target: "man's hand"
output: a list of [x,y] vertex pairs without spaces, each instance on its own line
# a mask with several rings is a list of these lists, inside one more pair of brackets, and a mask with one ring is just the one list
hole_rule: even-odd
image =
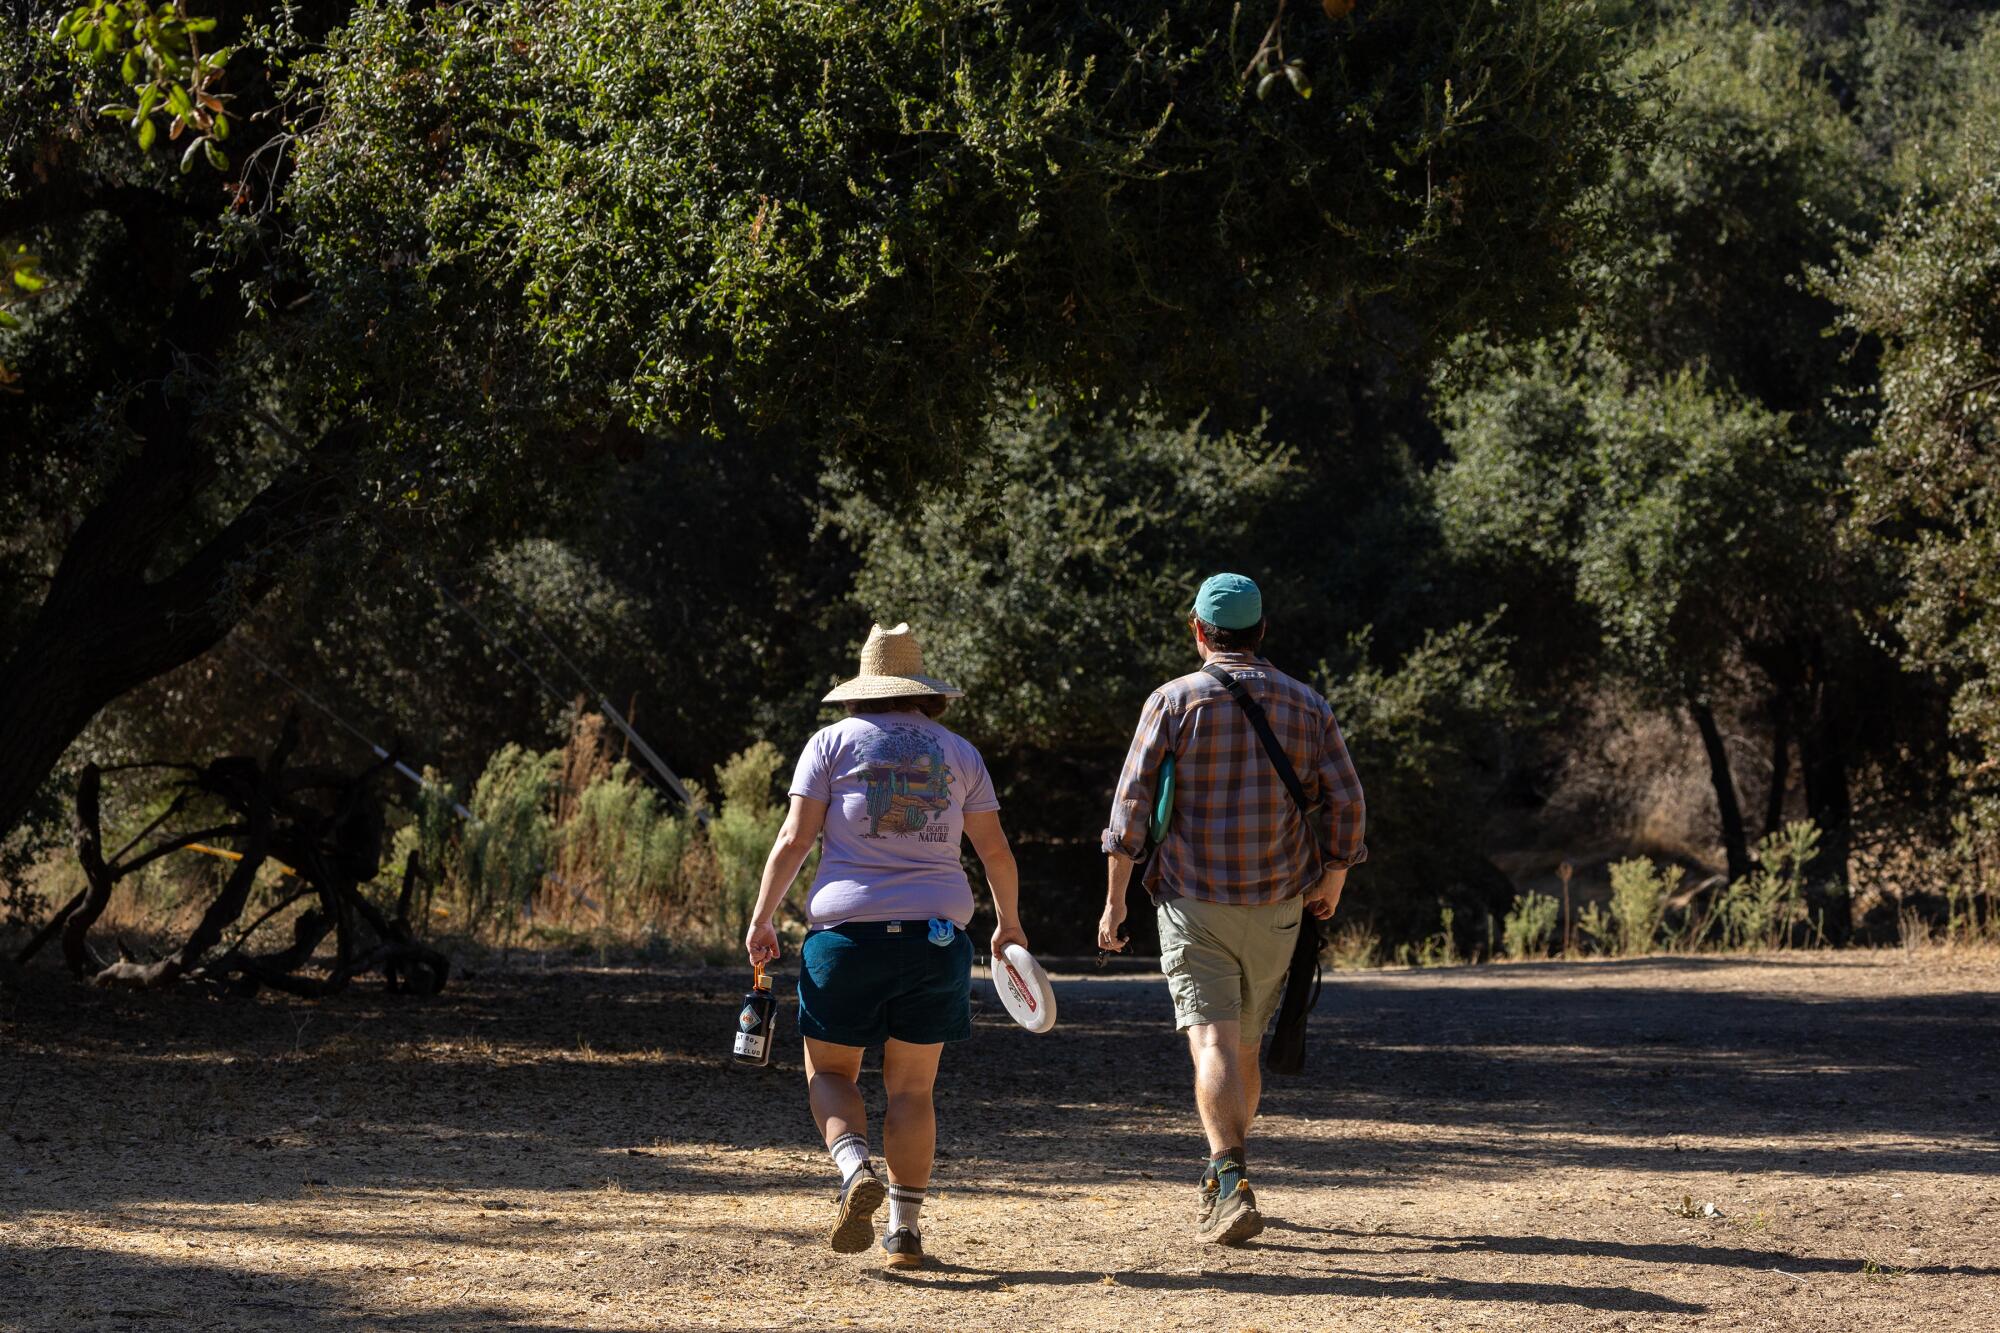
[[1304,909],[1317,919],[1324,920],[1332,918],[1343,892],[1347,869],[1343,867],[1327,870],[1318,884],[1305,895]]
[[745,936],[746,952],[753,967],[768,963],[779,957],[779,943],[773,924],[768,921],[752,923]]
[[1128,914],[1123,896],[1108,898],[1098,927],[1098,947],[1106,952],[1121,952],[1128,942],[1118,934]]

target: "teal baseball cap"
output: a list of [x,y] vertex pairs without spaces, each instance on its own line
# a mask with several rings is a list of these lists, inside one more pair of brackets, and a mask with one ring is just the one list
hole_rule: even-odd
[[1254,626],[1264,618],[1260,589],[1252,580],[1239,574],[1221,573],[1210,577],[1202,583],[1195,598],[1192,610],[1195,616],[1206,623],[1224,629],[1246,629]]

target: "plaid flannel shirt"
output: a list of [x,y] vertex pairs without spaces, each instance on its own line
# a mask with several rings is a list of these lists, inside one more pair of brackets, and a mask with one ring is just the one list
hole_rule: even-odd
[[1250,653],[1229,653],[1212,659],[1242,682],[1266,712],[1272,731],[1293,764],[1318,828],[1310,832],[1247,717],[1221,683],[1199,671],[1168,683],[1148,698],[1118,783],[1102,849],[1136,859],[1144,854],[1161,763],[1169,752],[1176,758],[1172,821],[1147,873],[1145,886],[1156,899],[1180,896],[1219,903],[1260,904],[1286,900],[1311,889],[1325,867],[1347,867],[1365,860],[1363,791],[1330,706],[1320,694]]

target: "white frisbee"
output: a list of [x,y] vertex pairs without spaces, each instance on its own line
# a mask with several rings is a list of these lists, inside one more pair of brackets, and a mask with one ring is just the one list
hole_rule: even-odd
[[1056,995],[1046,972],[1027,950],[1019,944],[1010,944],[991,960],[992,981],[1002,1003],[1010,1014],[1021,1026],[1034,1033],[1045,1033],[1054,1026],[1057,1016]]

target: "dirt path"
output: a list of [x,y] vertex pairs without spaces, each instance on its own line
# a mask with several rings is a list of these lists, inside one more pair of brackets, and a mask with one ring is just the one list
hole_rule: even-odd
[[832,1171],[815,1143],[796,1068],[742,1072],[720,1062],[739,995],[735,975],[569,967],[477,976],[446,1002],[409,1002],[372,991],[324,1006],[99,995],[43,973],[0,1003],[0,1328],[23,1329],[1257,1328],[1986,1330],[2000,1317],[2000,963],[1939,954],[1545,965],[1336,976],[1317,1016],[1310,1074],[1271,1089],[1252,1159],[1272,1230],[1237,1253],[1191,1246],[1188,1217],[1200,1149],[1162,985],[1146,977],[1064,979],[1057,1033],[1033,1038],[986,1005],[975,1041],[948,1054],[940,1091],[941,1163],[924,1220],[937,1269],[905,1279],[821,1248]]

